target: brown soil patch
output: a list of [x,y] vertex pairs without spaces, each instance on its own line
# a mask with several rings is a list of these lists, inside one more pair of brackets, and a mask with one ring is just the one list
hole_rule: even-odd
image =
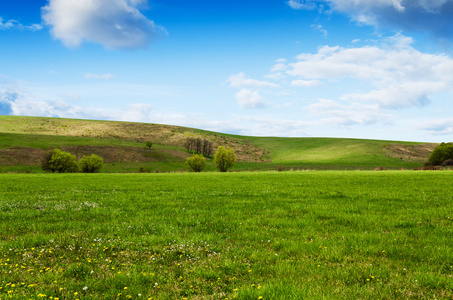
[[36,165],[40,164],[46,152],[40,149],[31,148],[25,147],[15,147],[17,148],[0,149],[0,165],[19,165],[17,164],[26,165]]
[[87,155],[95,154],[101,156],[104,160],[105,163],[122,162],[146,162],[169,161],[184,161],[189,154],[174,150],[158,149],[147,149],[143,148],[120,146],[122,147],[108,146],[66,146],[61,149],[74,155],[75,155],[78,160],[84,156],[82,155]]
[[417,144],[413,145],[397,144],[389,144],[384,146],[384,154],[389,157],[396,158],[400,158],[401,160],[408,161],[426,162],[428,159],[431,153],[438,144]]
[[[103,158],[105,163],[126,162],[146,162],[179,161],[183,161],[190,156],[188,153],[174,150],[158,149],[149,149],[133,147],[116,146],[65,146],[60,149],[76,156],[77,161],[85,155],[97,154]],[[0,165],[40,165],[47,151],[39,149],[22,147],[16,147],[18,148],[0,149]]]

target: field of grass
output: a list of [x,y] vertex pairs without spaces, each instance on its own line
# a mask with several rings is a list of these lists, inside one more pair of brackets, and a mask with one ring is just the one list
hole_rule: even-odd
[[[40,172],[39,167],[42,158],[48,150],[58,148],[76,155],[79,159],[84,155],[96,154],[104,158],[106,165],[103,171],[107,173],[125,172],[138,172],[140,168],[151,171],[170,172],[188,171],[183,162],[190,154],[182,147],[187,138],[197,137],[210,140],[216,148],[220,145],[233,147],[239,160],[234,170],[274,170],[283,168],[290,169],[353,170],[370,170],[380,167],[388,169],[413,169],[423,166],[436,144],[333,138],[290,138],[237,136],[182,127],[154,124],[31,117],[0,116],[0,172]],[[151,151],[144,151],[144,141],[153,141],[154,145]],[[206,171],[217,170],[212,162],[208,159]]]
[[453,299],[453,196],[451,188],[453,171],[408,171],[364,172],[318,171],[314,172],[289,172],[146,174],[0,174],[0,299],[286,299]]

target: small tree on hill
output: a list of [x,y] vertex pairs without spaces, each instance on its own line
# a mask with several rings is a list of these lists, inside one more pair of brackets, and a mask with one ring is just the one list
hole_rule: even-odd
[[83,173],[98,173],[102,168],[104,163],[103,158],[95,154],[91,154],[93,155],[87,156],[84,155],[78,164],[80,169]]
[[145,147],[149,147],[147,148],[151,149],[153,145],[153,142],[149,141],[147,141],[145,145],[147,146]]
[[453,159],[453,142],[448,142],[450,143],[442,143],[434,149],[429,158],[428,162],[432,165],[442,165],[446,160]]
[[196,172],[200,172],[204,169],[206,161],[206,160],[203,156],[203,155],[196,154],[191,157],[186,159],[186,163],[192,171]]
[[236,156],[234,152],[234,150],[229,147],[226,150],[223,146],[219,146],[215,154],[214,160],[216,164],[220,171],[221,172],[227,172],[228,170],[229,169],[233,167],[236,161]]
[[42,165],[42,169],[46,171],[50,171],[53,173],[57,172],[60,173],[68,173],[77,172],[78,167],[75,156],[69,153],[62,151],[58,149],[55,149],[47,155],[43,161]]

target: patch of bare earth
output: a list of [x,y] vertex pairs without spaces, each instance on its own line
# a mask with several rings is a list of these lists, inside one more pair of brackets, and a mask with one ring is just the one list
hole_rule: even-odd
[[[77,161],[85,155],[97,154],[103,158],[105,163],[126,162],[146,162],[169,161],[183,161],[190,155],[187,153],[175,150],[159,149],[149,149],[133,147],[115,146],[65,146],[60,149],[76,156]],[[21,147],[16,148],[0,149],[0,165],[39,165],[47,152],[40,149]]]
[[25,147],[16,147],[14,148],[4,149],[0,149],[0,165],[19,165],[17,164],[26,165],[36,165],[40,164],[46,152],[40,149],[31,148]]
[[189,154],[174,150],[160,149],[152,149],[132,147],[122,146],[66,146],[61,149],[74,155],[79,159],[86,155],[96,154],[102,157],[106,163],[121,162],[146,162],[169,161],[184,161]]
[[384,154],[389,157],[398,158],[405,161],[420,162],[426,162],[428,159],[431,153],[438,144],[418,144],[414,145],[394,144],[389,144],[384,146]]

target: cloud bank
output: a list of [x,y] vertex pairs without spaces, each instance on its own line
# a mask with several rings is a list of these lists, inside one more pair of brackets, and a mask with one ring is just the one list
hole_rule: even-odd
[[48,4],[42,8],[42,17],[46,25],[51,26],[51,33],[55,39],[61,40],[64,45],[68,47],[78,47],[83,41],[87,41],[103,45],[106,49],[130,49],[145,48],[156,38],[166,33],[162,27],[155,25],[153,21],[148,19],[139,11],[139,7],[146,4],[148,0],[49,0]]
[[152,113],[153,107],[147,104],[137,103],[129,105],[121,109],[114,110],[110,110],[94,107],[85,107],[74,105],[62,99],[51,101],[46,101],[38,99],[16,88],[0,88],[0,115],[40,116],[45,117],[74,118],[86,119],[107,120],[129,121],[144,122],[149,122],[152,118]]
[[354,0],[289,0],[288,5],[294,9],[307,9],[311,10],[317,8],[323,9],[329,6],[331,10],[349,15],[351,18],[360,23],[387,28],[397,28],[402,30],[430,32],[432,35],[443,38],[447,38],[453,36],[453,26],[451,21],[453,17],[453,0]]
[[410,44],[412,39],[399,35],[389,40],[393,43],[385,43],[375,46],[368,46],[352,48],[334,47],[325,46],[320,48],[316,54],[304,53],[299,55],[297,62],[291,64],[287,74],[300,78],[293,81],[293,85],[304,85],[308,86],[328,80],[352,79],[368,83],[375,88],[369,92],[344,94],[339,99],[346,101],[354,101],[378,104],[380,108],[391,109],[425,105],[429,103],[432,95],[439,92],[448,91],[453,91],[453,60],[445,55],[428,54],[417,51]]

